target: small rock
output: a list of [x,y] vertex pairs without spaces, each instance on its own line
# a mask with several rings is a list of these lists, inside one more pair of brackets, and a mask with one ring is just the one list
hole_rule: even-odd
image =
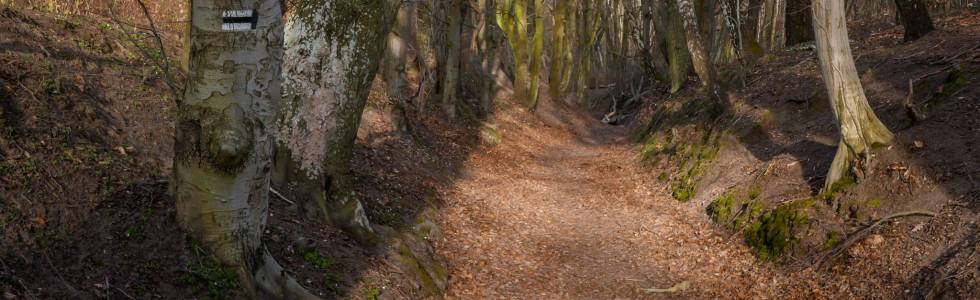
[[919,140],[915,140],[913,143],[914,146],[916,150],[919,150],[923,149],[925,145],[923,141]]

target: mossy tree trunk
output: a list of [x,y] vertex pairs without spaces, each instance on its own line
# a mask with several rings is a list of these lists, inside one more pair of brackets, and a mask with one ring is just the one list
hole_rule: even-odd
[[596,41],[596,32],[597,22],[602,18],[596,18],[594,9],[590,6],[591,2],[583,0],[578,18],[578,46],[577,52],[580,56],[576,60],[576,96],[578,103],[587,103],[588,99],[589,81],[591,74],[593,51],[593,47]]
[[676,2],[672,1],[668,1],[666,6],[666,26],[666,37],[668,60],[670,68],[671,93],[676,93],[683,87],[692,66],[691,57],[687,47],[687,39],[684,32],[683,22],[677,9]]
[[830,190],[834,184],[850,172],[854,162],[862,155],[870,159],[869,151],[872,146],[889,144],[893,137],[892,133],[883,125],[872,110],[864,93],[853,59],[849,44],[846,22],[844,0],[814,0],[812,6],[816,43],[822,74],[839,127],[841,138],[836,155],[826,179],[824,190]]
[[[316,299],[285,273],[264,247],[261,240],[268,214],[269,174],[274,139],[271,130],[280,99],[281,68],[283,43],[282,11],[278,0],[242,0],[236,1],[194,0],[191,4],[191,27],[189,33],[189,71],[183,100],[177,110],[173,192],[175,196],[178,222],[181,228],[212,251],[219,262],[237,269],[242,283],[255,298]],[[242,16],[258,16],[242,27],[224,27],[223,17]]]
[[713,72],[707,46],[699,28],[698,19],[695,13],[694,6],[691,0],[676,0],[680,18],[683,22],[683,27],[686,33],[687,45],[695,71],[700,79],[703,87],[712,88],[714,84],[713,77]]
[[574,9],[569,7],[571,3],[567,1],[557,1],[555,5],[552,30],[551,35],[551,47],[550,56],[552,59],[549,72],[549,94],[553,100],[558,101],[564,98],[565,88],[562,83],[566,70],[570,67],[565,60],[565,55],[569,52],[567,41],[567,34],[566,30],[570,27],[566,23],[569,19],[567,14]]
[[905,30],[904,37],[905,42],[913,41],[927,34],[935,29],[927,8],[922,0],[895,0],[900,19]]
[[540,71],[543,63],[544,47],[544,15],[545,11],[543,0],[532,0],[534,12],[534,24],[533,37],[531,37],[532,45],[530,56],[529,74],[530,78],[529,89],[530,89],[529,98],[530,106],[532,110],[536,108],[538,103],[540,87],[541,77]]
[[497,9],[497,20],[505,35],[509,43],[514,61],[514,77],[513,81],[514,97],[520,101],[524,101],[529,105],[533,104],[530,98],[530,83],[529,76],[528,61],[530,54],[527,38],[527,29],[526,0],[501,0],[500,4]]
[[286,24],[284,78],[284,104],[275,129],[279,134],[275,168],[274,185],[291,198],[304,205],[307,211],[319,211],[330,223],[343,229],[358,241],[367,244],[374,244],[378,238],[365,213],[364,207],[354,192],[350,165],[357,131],[370,87],[385,47],[385,41],[393,20],[397,2],[384,0],[311,0],[298,2]]

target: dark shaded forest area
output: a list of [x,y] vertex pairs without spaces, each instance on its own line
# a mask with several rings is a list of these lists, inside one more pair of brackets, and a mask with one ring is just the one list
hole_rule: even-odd
[[980,85],[980,0],[963,0],[0,0],[0,295],[5,299],[632,299],[976,299],[980,291]]

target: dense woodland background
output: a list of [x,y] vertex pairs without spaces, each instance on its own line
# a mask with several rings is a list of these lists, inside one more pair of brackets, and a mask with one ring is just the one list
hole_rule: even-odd
[[[475,0],[165,1],[0,0],[0,294],[6,299],[121,299],[354,298],[358,299],[481,298],[860,298],[971,299],[980,293],[980,217],[980,101],[980,2],[973,0]],[[243,32],[220,32],[220,11],[254,8],[256,29]]]

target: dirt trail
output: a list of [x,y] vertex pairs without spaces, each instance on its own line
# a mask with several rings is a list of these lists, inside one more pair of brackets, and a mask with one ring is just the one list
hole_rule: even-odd
[[738,240],[721,235],[711,228],[709,219],[692,205],[679,205],[651,168],[643,168],[633,156],[637,152],[619,139],[600,137],[623,136],[619,131],[598,132],[600,142],[591,142],[561,130],[547,127],[531,128],[520,127],[504,133],[505,143],[470,158],[464,173],[447,196],[448,202],[443,216],[444,242],[436,245],[448,260],[451,280],[447,298],[573,298],[582,299],[647,298],[644,288],[667,288],[688,280],[691,288],[669,295],[677,297],[733,297],[732,292],[739,291],[738,298],[771,295],[772,281],[761,279],[772,273],[769,267],[757,262]]

